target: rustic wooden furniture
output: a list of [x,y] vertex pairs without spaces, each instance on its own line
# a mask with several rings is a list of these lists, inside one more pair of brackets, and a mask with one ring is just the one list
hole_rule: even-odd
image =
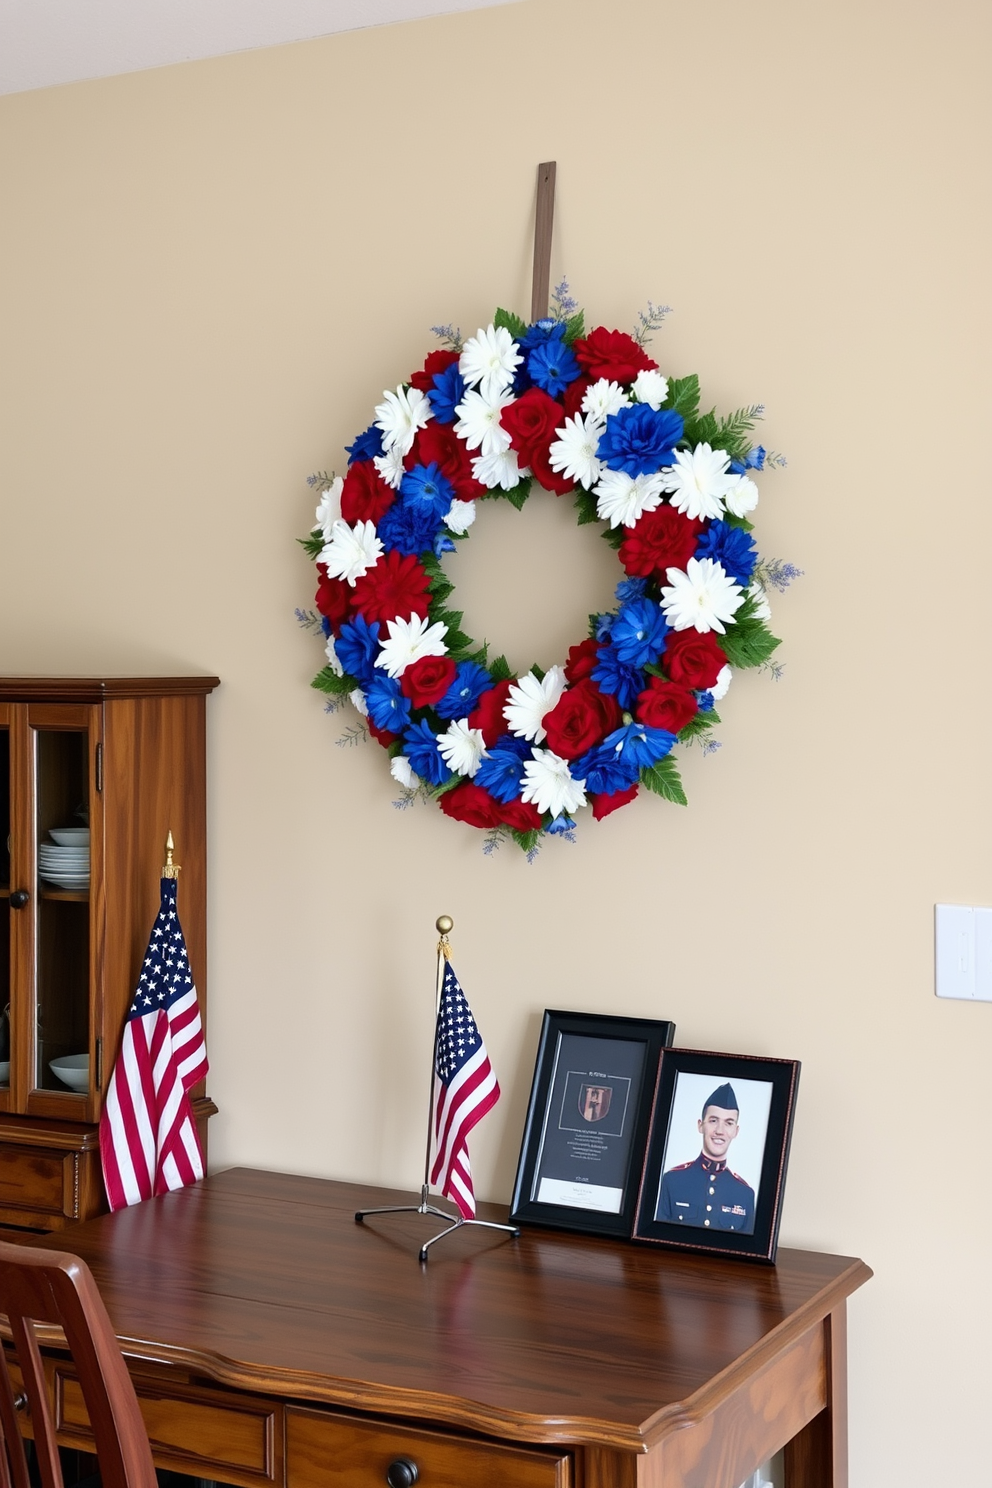
[[133,1385],[106,1310],[88,1268],[75,1256],[44,1250],[31,1250],[19,1244],[0,1243],[0,1311],[6,1319],[17,1363],[15,1388],[3,1354],[0,1364],[0,1459],[0,1480],[9,1488],[30,1488],[29,1469],[20,1428],[20,1411],[29,1412],[42,1488],[62,1488],[63,1480],[52,1407],[39,1348],[39,1323],[61,1329],[84,1396],[96,1446],[102,1488],[158,1488],[145,1426]]
[[[86,1223],[45,1241],[83,1256],[93,1271],[130,1364],[158,1465],[248,1488],[370,1488],[374,1486],[444,1488],[497,1484],[502,1488],[735,1488],[763,1461],[785,1445],[789,1488],[843,1488],[846,1483],[845,1299],[872,1274],[860,1260],[782,1249],[776,1267],[636,1246],[620,1240],[529,1229],[517,1240],[495,1240],[486,1231],[466,1231],[423,1267],[416,1260],[426,1221],[415,1213],[356,1226],[354,1211],[404,1197],[370,1187],[234,1168],[190,1188]],[[91,1439],[72,1367],[53,1354],[48,1365],[63,1443],[85,1450]]]
[[[64,678],[12,677],[0,679],[0,1013],[9,1006],[9,1017],[0,1018],[0,1225],[50,1231],[97,1213],[104,1207],[97,1134],[101,1106],[159,898],[159,878],[166,835],[172,829],[183,869],[179,894],[180,910],[202,1008],[206,1010],[205,699],[219,679],[204,678]],[[90,827],[89,886],[63,887],[39,874],[39,848],[54,827]],[[81,1091],[68,1088],[51,1069],[51,1061],[67,1055],[89,1055],[89,1077]],[[192,1093],[203,1140],[207,1117],[215,1108],[200,1088]]]

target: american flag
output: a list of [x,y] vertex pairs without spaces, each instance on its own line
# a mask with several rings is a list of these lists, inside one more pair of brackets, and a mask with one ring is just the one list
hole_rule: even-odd
[[434,1158],[430,1181],[448,1198],[453,1201],[464,1219],[474,1218],[476,1208],[467,1143],[468,1133],[496,1103],[501,1095],[483,1040],[451,965],[445,962],[435,1041],[434,1108],[433,1112]]
[[177,909],[177,881],[173,878],[161,879],[161,903],[126,1020],[120,1053],[109,1085],[100,1124],[100,1146],[105,1185],[111,1211],[184,1186],[203,1177],[203,1158],[187,1091],[208,1072],[207,1056],[197,997]]

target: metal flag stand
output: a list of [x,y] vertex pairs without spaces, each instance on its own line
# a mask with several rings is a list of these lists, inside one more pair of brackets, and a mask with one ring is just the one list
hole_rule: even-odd
[[362,1223],[367,1216],[376,1214],[407,1213],[430,1215],[446,1221],[446,1228],[426,1241],[420,1248],[418,1258],[421,1263],[427,1263],[429,1247],[460,1228],[470,1226],[488,1228],[504,1232],[517,1239],[520,1234],[519,1228],[513,1225],[462,1217],[444,1210],[429,1202],[430,1196],[430,1170],[433,1139],[433,1124],[437,1071],[437,1044],[445,966],[450,954],[448,936],[453,927],[452,917],[441,915],[435,923],[440,937],[437,949],[437,966],[435,1004],[435,1029],[432,1050],[431,1077],[424,1175],[419,1205],[384,1206],[357,1211],[355,1215],[355,1223]]

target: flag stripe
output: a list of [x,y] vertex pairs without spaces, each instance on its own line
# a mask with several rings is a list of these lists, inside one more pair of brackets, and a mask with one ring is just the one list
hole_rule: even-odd
[[434,1105],[432,1123],[434,1156],[429,1179],[455,1204],[463,1218],[469,1219],[475,1216],[476,1206],[467,1143],[468,1134],[499,1099],[500,1091],[482,1038],[451,965],[445,964],[435,1037]]

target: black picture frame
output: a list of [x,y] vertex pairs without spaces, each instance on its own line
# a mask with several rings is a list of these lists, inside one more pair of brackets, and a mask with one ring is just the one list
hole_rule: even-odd
[[632,1230],[658,1066],[663,1048],[674,1039],[675,1025],[670,1021],[547,1009],[544,1015],[510,1213],[510,1221],[629,1238]]
[[[633,1235],[638,1241],[774,1264],[800,1072],[799,1061],[710,1051],[667,1048],[660,1059]],[[704,1116],[711,1127],[728,1126],[732,1099],[739,1103],[733,1141],[748,1133],[748,1145],[737,1150],[737,1168],[731,1145],[706,1149],[702,1130]],[[728,1142],[726,1131],[707,1137],[708,1142]],[[722,1094],[719,1102],[709,1105],[708,1094]],[[698,1156],[687,1159],[694,1143]]]

